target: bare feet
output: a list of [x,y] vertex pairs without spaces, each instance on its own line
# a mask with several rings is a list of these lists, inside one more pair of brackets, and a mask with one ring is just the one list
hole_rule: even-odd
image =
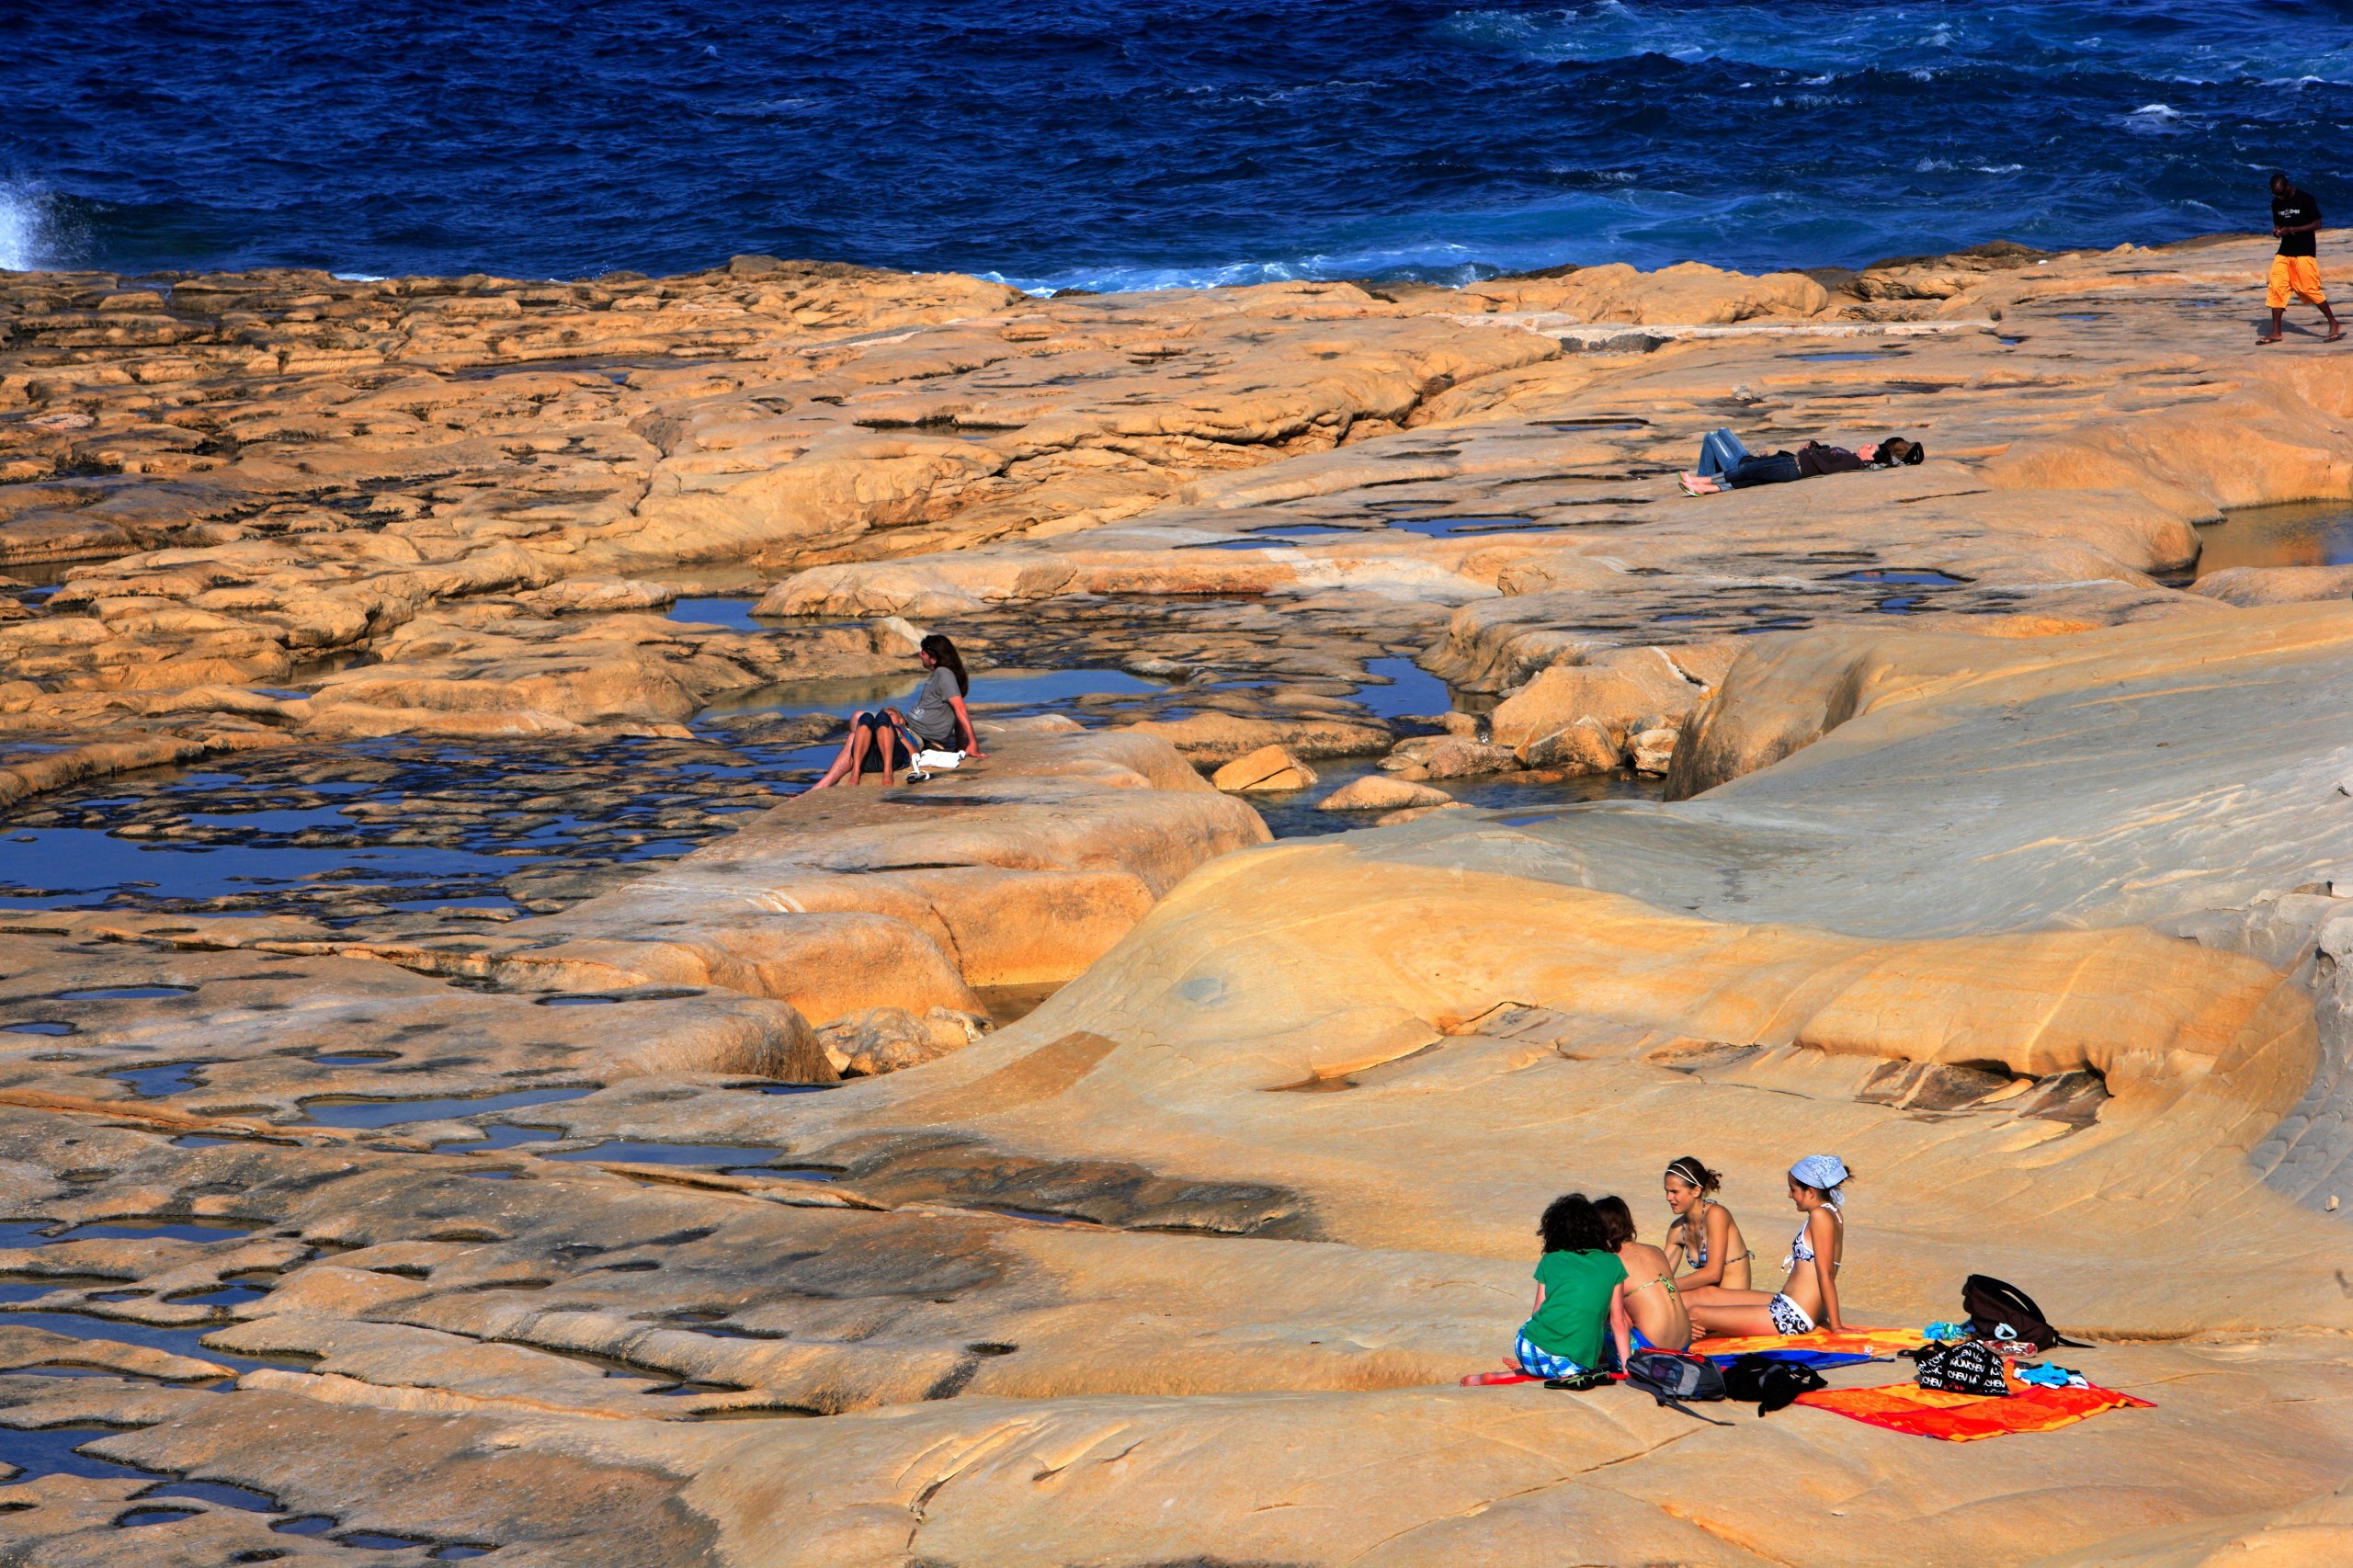
[[2258,346],[2265,345],[2276,344],[2281,341],[2281,335],[2261,335],[2256,340]]
[[2345,335],[2345,329],[2341,326],[2334,326],[2323,338],[2323,342],[2334,342],[2342,339]]

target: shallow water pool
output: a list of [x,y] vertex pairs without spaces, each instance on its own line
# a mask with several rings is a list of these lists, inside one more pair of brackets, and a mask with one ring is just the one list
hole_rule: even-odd
[[[1615,774],[1538,780],[1519,772],[1431,782],[1462,804],[1485,810],[1550,813],[1598,801],[1661,798],[1664,780]],[[1311,763],[1320,777],[1315,786],[1290,794],[1245,796],[1277,838],[1322,835],[1371,827],[1382,812],[1323,812],[1315,804],[1354,779],[1380,772],[1375,757],[1325,759]],[[1457,813],[1467,823],[1479,820],[1470,813]]]
[[1357,687],[1352,697],[1375,715],[1384,718],[1442,715],[1455,707],[1454,693],[1447,684],[1406,657],[1390,657],[1367,661],[1366,670],[1372,680]]
[[2200,553],[2194,571],[2198,579],[2232,567],[2320,566],[2353,563],[2353,502],[2324,501],[2234,510],[2219,522],[2199,528]]
[[[386,882],[434,882],[455,876],[509,876],[533,857],[492,857],[461,850],[391,845],[366,850],[291,846],[150,845],[87,828],[42,828],[12,835],[0,874],[0,908],[56,909],[104,904],[120,889],[165,889],[175,898],[205,900],[303,882],[359,864]],[[203,812],[205,824],[258,834],[283,833],[285,828],[249,818],[323,817],[347,829],[350,824],[337,812],[262,812],[244,817]]]
[[760,601],[750,597],[682,597],[674,601],[665,617],[678,623],[714,625],[743,632],[756,632],[769,630],[753,618],[753,608]]

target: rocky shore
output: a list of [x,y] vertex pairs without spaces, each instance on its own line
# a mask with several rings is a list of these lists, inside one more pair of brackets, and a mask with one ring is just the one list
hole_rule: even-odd
[[[2007,247],[1813,275],[1602,267],[1450,289],[1338,283],[1038,300],[983,280],[742,257],[711,273],[588,281],[0,273],[0,1560],[30,1565],[491,1560],[543,1565],[1085,1563],[2317,1564],[2353,1557],[2346,954],[2353,949],[2353,580],[2315,558],[2200,570],[2211,540],[2263,506],[2353,502],[2353,361],[2308,341],[2251,348],[2268,241],[2055,255]],[[1801,1409],[1715,1429],[1618,1392],[1456,1387],[1509,1347],[1544,1200],[1570,1187],[1626,1193],[1654,1240],[1657,1170],[1684,1152],[1716,1164],[1760,1255],[1779,1237],[1781,1169],[1818,1147],[1855,1166],[1848,1318],[1903,1326],[1953,1315],[1968,1271],[2017,1279],[2086,1338],[2085,1370],[2154,1404],[2043,1436],[1939,1445]],[[925,631],[965,648],[988,758],[919,784],[801,796],[854,707],[902,690]],[[1719,425],[1759,449],[1906,436],[1925,464],[1695,498],[1674,477]]]

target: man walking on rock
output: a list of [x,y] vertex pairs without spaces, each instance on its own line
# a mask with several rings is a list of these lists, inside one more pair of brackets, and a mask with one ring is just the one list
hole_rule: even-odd
[[2342,339],[2344,333],[2323,292],[2316,259],[2316,238],[2322,221],[2317,203],[2309,193],[2294,187],[2284,173],[2275,173],[2270,180],[2275,234],[2280,244],[2270,267],[2267,301],[2272,316],[2268,335],[2257,337],[2259,345],[2280,342],[2284,312],[2292,293],[2302,296],[2321,309],[2329,325],[2324,342]]

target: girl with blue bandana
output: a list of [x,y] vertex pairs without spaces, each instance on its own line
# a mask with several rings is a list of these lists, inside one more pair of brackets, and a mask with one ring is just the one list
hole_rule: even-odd
[[1803,1217],[1784,1266],[1788,1278],[1779,1292],[1727,1290],[1720,1287],[1687,1288],[1683,1295],[1693,1324],[1711,1335],[1796,1335],[1816,1329],[1844,1330],[1836,1283],[1844,1242],[1843,1189],[1852,1174],[1836,1155],[1816,1154],[1799,1160],[1789,1171],[1788,1185],[1791,1201]]

